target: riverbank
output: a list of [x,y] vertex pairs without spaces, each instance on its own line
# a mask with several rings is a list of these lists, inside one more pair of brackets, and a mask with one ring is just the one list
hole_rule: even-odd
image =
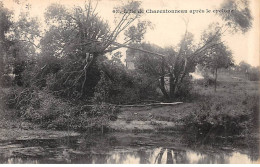
[[213,86],[203,86],[200,82],[195,83],[192,100],[172,106],[156,107],[146,106],[148,107],[129,107],[121,108],[121,113],[119,113],[117,120],[110,122],[109,127],[116,131],[157,131],[157,132],[174,130],[182,128],[191,129],[196,128],[196,130],[203,130],[200,132],[204,134],[212,130],[219,134],[223,134],[225,129],[226,133],[244,136],[249,134],[258,137],[259,133],[259,92],[258,90],[259,82],[249,81],[245,79],[228,75],[220,75],[216,93]]
[[0,124],[0,141],[19,140],[23,140],[42,139],[55,139],[70,136],[77,136],[81,134],[73,131],[60,131],[54,130],[42,129],[37,125],[36,125],[26,122],[19,120],[14,121],[12,120],[1,119]]
[[[0,163],[259,163],[259,91],[258,93],[259,82],[253,82],[233,76],[220,75],[217,92],[214,92],[214,87],[210,85],[206,87],[199,81],[195,83],[192,95],[189,100],[173,105],[162,106],[158,105],[154,106],[150,105],[133,107],[129,106],[125,107],[121,106],[115,118],[106,124],[106,133],[90,133],[83,131],[76,132],[69,123],[83,125],[76,116],[70,117],[70,113],[75,114],[79,114],[77,108],[70,107],[67,103],[50,95],[38,97],[44,107],[41,107],[28,115],[33,118],[50,118],[55,114],[61,118],[43,122],[26,121],[24,117],[17,117],[17,109],[5,110],[2,108],[0,123]],[[62,130],[54,129],[60,125],[65,129]],[[41,112],[43,115],[36,115]],[[84,120],[83,116],[80,120]]]
[[[193,131],[198,131],[204,135],[212,131],[217,134],[223,135],[224,132],[231,135],[248,136],[248,134],[258,137],[259,131],[259,94],[258,90],[259,82],[254,82],[239,78],[235,76],[219,75],[219,81],[216,93],[213,86],[206,86],[199,82],[195,82],[192,96],[189,100],[169,106],[153,106],[149,105],[140,107],[121,107],[119,112],[115,118],[107,123],[106,129],[110,131],[139,132],[166,132],[183,129]],[[70,108],[68,104],[57,99],[49,95],[47,99],[38,98],[43,101],[45,108],[40,108],[36,111],[43,114],[39,120],[46,118],[50,119],[50,117],[59,114],[57,119],[41,124],[41,122],[30,122],[12,115],[15,111],[5,111],[5,116],[0,120],[1,136],[0,140],[19,138],[21,136],[30,137],[53,136],[62,137],[65,135],[77,135],[77,133],[69,132],[75,130],[69,126],[71,122],[74,127],[78,124],[83,127],[84,120],[83,116],[79,121],[75,116],[70,118],[69,114],[79,114],[75,108]],[[35,119],[39,117],[36,112],[32,112],[29,116]],[[67,126],[61,131],[56,131],[62,129],[56,129],[60,123],[60,127]],[[69,120],[70,122],[65,122]]]
[[64,137],[73,136],[77,136],[80,134],[72,131],[63,131],[45,130],[40,129],[36,130],[25,130],[18,128],[14,128],[12,129],[0,129],[0,141],[13,140],[24,140],[43,139],[56,139]]

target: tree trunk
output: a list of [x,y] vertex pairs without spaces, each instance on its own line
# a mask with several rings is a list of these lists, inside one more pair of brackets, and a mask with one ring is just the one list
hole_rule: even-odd
[[96,60],[96,56],[94,54],[93,57],[90,61],[91,62],[87,62],[84,68],[84,79],[81,89],[81,95],[82,97],[84,93],[84,89],[86,82],[87,78],[87,74],[88,70],[94,62]]
[[214,89],[216,93],[217,81],[217,67],[215,70],[215,88]]
[[164,76],[161,76],[160,79],[160,88],[164,96],[168,101],[169,97],[169,96],[165,88]]
[[178,89],[179,83],[179,77],[177,77],[176,76],[175,81],[173,84],[173,96],[172,94],[173,98],[176,94]]
[[167,100],[169,100],[169,96],[165,88],[165,83],[164,79],[165,75],[165,68],[164,67],[165,63],[165,59],[163,57],[162,59],[161,65],[162,75],[160,77],[160,88],[164,96]]
[[170,78],[169,82],[170,86],[170,97],[173,98],[174,97],[174,93],[175,85],[174,87],[175,83],[174,85],[174,79],[172,74],[170,74]]

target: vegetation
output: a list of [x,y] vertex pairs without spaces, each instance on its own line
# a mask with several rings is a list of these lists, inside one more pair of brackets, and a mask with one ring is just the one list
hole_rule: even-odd
[[[194,84],[190,75],[199,64],[206,71],[213,71],[215,75],[215,91],[217,83],[217,76],[221,68],[225,68],[234,74],[243,72],[251,80],[259,80],[259,70],[242,63],[238,66],[233,66],[232,53],[221,38],[224,33],[235,30],[245,32],[250,29],[252,19],[246,1],[242,1],[242,6],[238,8],[235,1],[224,1],[223,8],[232,5],[238,9],[234,15],[219,15],[223,20],[224,24],[215,23],[210,25],[206,32],[201,34],[201,42],[195,43],[193,39],[193,34],[188,31],[188,21],[184,20],[186,27],[183,37],[177,46],[163,48],[143,42],[145,32],[152,24],[148,21],[141,21],[142,13],[116,13],[115,18],[115,28],[112,29],[110,25],[99,17],[92,3],[86,3],[84,7],[76,6],[71,9],[59,4],[53,4],[48,7],[45,13],[46,29],[41,31],[37,18],[30,17],[29,12],[21,13],[17,21],[12,18],[13,14],[0,1],[0,50],[1,104],[1,115],[9,118],[13,118],[39,125],[42,128],[64,130],[86,130],[97,129],[103,131],[109,128],[112,121],[117,121],[119,110],[118,105],[142,103],[146,101],[164,101],[171,102],[179,100],[186,102],[190,102],[176,109],[177,113],[170,108],[168,113],[164,115],[161,110],[157,108],[154,118],[170,122],[197,129],[206,128],[205,132],[215,128],[227,128],[235,134],[247,133],[251,128],[258,110],[258,96],[255,87],[243,93],[238,91],[232,94],[231,87],[239,87],[249,81],[235,83],[229,80],[226,86],[220,82],[218,93],[212,93],[202,85],[198,86],[200,81]],[[117,49],[127,46],[133,54],[138,51],[138,55],[135,59],[136,70],[130,71],[121,63],[122,55]],[[119,11],[123,9],[135,10],[140,8],[140,2],[132,1],[114,9]],[[124,34],[125,41],[122,45],[116,41],[120,34]],[[165,77],[169,77],[169,90],[165,81]],[[128,116],[128,123],[135,118]],[[150,119],[141,116],[137,119]],[[249,106],[249,100],[255,104]],[[157,121],[150,124],[157,125]],[[199,93],[193,93],[199,89]]]
[[121,119],[113,123],[112,122],[112,127],[117,130],[124,130],[133,131],[138,130],[143,131],[147,130],[148,131],[155,130],[159,132],[173,130],[181,130],[183,134],[185,132],[191,133],[196,135],[198,140],[201,139],[200,142],[218,137],[225,138],[230,138],[235,136],[244,138],[257,137],[259,130],[259,102],[258,83],[249,81],[244,78],[240,80],[231,77],[237,77],[237,75],[220,72],[219,76],[218,91],[216,92],[212,89],[215,85],[210,85],[206,86],[200,82],[194,83],[194,88],[191,94],[192,99],[184,103],[173,106],[155,107],[147,107],[123,108],[121,113],[119,114]]
[[[20,14],[18,21],[12,20],[12,12],[5,8],[1,1],[1,26],[1,49],[1,68],[1,86],[6,87],[1,100],[3,107],[10,111],[9,117],[22,118],[23,120],[35,123],[45,128],[85,130],[93,127],[102,129],[111,120],[116,119],[116,115],[119,110],[112,104],[136,102],[149,96],[141,95],[149,83],[142,82],[140,76],[129,73],[119,59],[121,55],[113,54],[110,61],[105,54],[121,48],[114,43],[121,32],[125,31],[126,41],[124,44],[141,39],[149,22],[138,21],[136,28],[132,23],[142,15],[138,13],[130,13],[120,14],[115,17],[116,26],[112,30],[109,25],[101,19],[95,11],[95,8],[91,2],[85,4],[83,8],[78,6],[69,9],[62,5],[58,4],[53,4],[48,7],[45,14],[46,22],[48,26],[43,32],[40,32],[38,23],[36,18],[31,18],[28,11]],[[119,7],[115,7],[115,10],[127,9],[132,10],[139,9],[140,3],[134,1]],[[35,44],[36,39],[41,43]],[[35,51],[40,49],[40,53]]]
[[259,81],[260,78],[258,77],[260,76],[259,73],[260,75],[259,67],[253,67],[249,64],[243,61],[241,62],[240,62],[238,66],[237,65],[233,71],[238,73],[242,73],[245,77],[251,81]]

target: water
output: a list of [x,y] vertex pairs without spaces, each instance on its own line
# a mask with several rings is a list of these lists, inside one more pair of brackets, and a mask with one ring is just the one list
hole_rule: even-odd
[[259,148],[257,142],[246,139],[223,139],[219,138],[215,140],[202,140],[192,135],[177,133],[164,134],[154,133],[117,133],[102,134],[84,134],[80,136],[68,137],[52,139],[15,140],[11,141],[4,141],[0,142],[0,163],[84,163],[101,164],[105,163],[114,164],[147,164],[155,164],[204,163],[256,163],[259,156]]

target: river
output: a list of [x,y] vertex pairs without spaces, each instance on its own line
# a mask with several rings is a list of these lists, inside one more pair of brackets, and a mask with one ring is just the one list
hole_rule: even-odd
[[220,138],[205,140],[189,134],[182,134],[181,132],[163,133],[132,133],[110,132],[112,133],[100,134],[83,134],[78,136],[68,137],[43,139],[9,140],[0,142],[0,163],[8,164],[19,163],[33,163],[37,164],[56,163],[76,163],[99,164],[109,163],[110,164],[180,164],[214,163],[226,163],[257,163],[259,155],[259,151],[258,142],[248,139]]

